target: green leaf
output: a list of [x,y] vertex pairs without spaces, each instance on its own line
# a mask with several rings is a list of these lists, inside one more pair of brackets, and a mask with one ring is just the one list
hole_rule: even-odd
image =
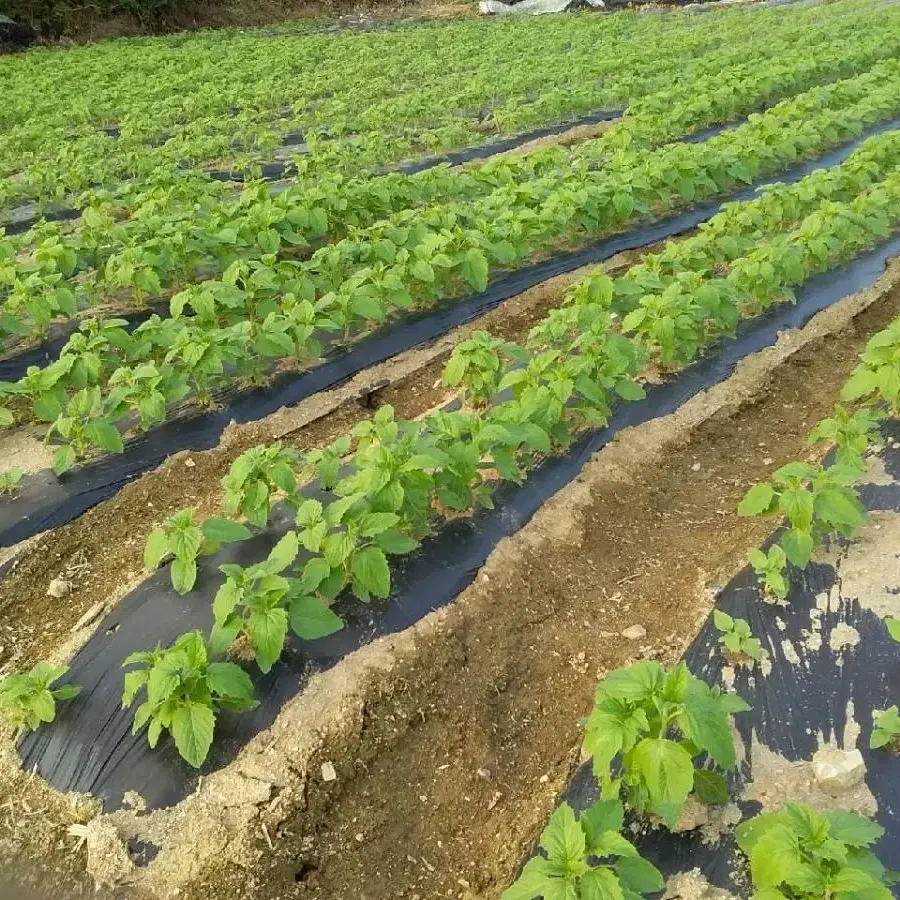
[[734,619],[722,610],[715,609],[713,613],[714,623],[716,627],[719,631],[726,632],[731,631],[734,626]]
[[369,513],[363,516],[359,524],[359,532],[362,537],[373,537],[387,531],[397,524],[399,517],[396,513],[379,513]]
[[787,824],[776,823],[758,838],[751,854],[751,873],[754,883],[761,887],[769,886],[776,887],[787,879],[790,875],[803,861],[801,856],[797,837]]
[[858,814],[841,809],[825,810],[823,814],[828,821],[830,826],[829,832],[831,837],[849,846],[861,848],[869,846],[879,840],[884,835],[884,828],[876,822],[870,820]]
[[252,700],[254,691],[252,680],[247,672],[238,665],[227,662],[214,662],[209,664],[206,673],[207,685],[212,693],[224,698],[238,700]]
[[552,815],[540,838],[540,846],[547,852],[549,861],[555,869],[577,874],[587,868],[584,860],[586,849],[585,835],[580,824],[576,821],[573,809],[568,803],[563,803]]
[[419,546],[419,542],[403,532],[399,529],[390,529],[387,531],[383,532],[377,536],[375,540],[377,545],[383,549],[386,553],[394,555],[404,555],[410,553]]
[[728,803],[729,797],[725,778],[721,773],[699,768],[695,771],[693,786],[699,800],[706,805],[723,805]]
[[330,607],[316,597],[305,595],[297,596],[292,602],[290,609],[290,627],[298,636],[305,640],[313,640],[325,637],[338,631],[343,628],[343,621]]
[[717,698],[701,690],[692,690],[687,698],[684,711],[678,720],[686,736],[700,748],[707,751],[712,759],[723,768],[728,769],[735,767],[735,753],[732,732],[727,718]]
[[49,690],[44,689],[27,697],[27,704],[41,722],[48,723],[52,722],[55,717],[55,700]]
[[183,595],[189,592],[193,587],[195,583],[197,575],[197,566],[195,560],[176,557],[171,564],[171,580],[175,589],[179,594]]
[[895,641],[900,642],[900,619],[889,617],[885,617],[884,622],[889,634]]
[[624,887],[638,894],[654,893],[663,889],[665,883],[663,877],[656,867],[646,860],[639,857],[627,857],[617,860],[615,868]]
[[253,611],[247,621],[246,628],[253,642],[256,652],[256,660],[262,672],[268,673],[279,658],[283,650],[287,634],[288,624],[288,612],[282,608]]
[[199,768],[206,759],[212,742],[215,723],[215,715],[210,707],[199,702],[187,701],[173,715],[170,729],[179,753],[192,767]]
[[582,877],[579,886],[579,893],[582,900],[623,900],[623,893],[622,888],[616,875],[612,869],[603,867],[589,869]]
[[556,876],[548,861],[543,857],[537,856],[529,860],[519,877],[501,896],[501,900],[533,900],[538,897],[546,898],[555,896],[551,892],[557,891],[560,884],[565,885],[563,881]]
[[253,536],[246,526],[228,519],[216,517],[208,517],[201,526],[204,535],[208,540],[218,544],[223,544],[247,540]]
[[646,660],[634,664],[624,669],[619,669],[609,673],[601,684],[601,689],[606,695],[630,702],[641,702],[662,690],[666,675],[663,666],[654,660]]
[[312,557],[305,565],[299,581],[299,587],[302,592],[307,593],[311,593],[315,591],[325,579],[330,576],[332,569],[328,562],[323,557]]
[[56,475],[60,475],[72,468],[76,462],[76,454],[74,448],[70,445],[65,445],[60,447],[54,452],[53,465],[53,470]]
[[588,849],[593,848],[597,839],[604,833],[609,831],[620,832],[623,826],[624,818],[624,811],[621,801],[617,799],[604,800],[600,799],[581,814],[580,821],[585,832]]
[[750,489],[741,501],[737,511],[739,516],[757,516],[771,511],[772,504],[775,497],[775,491],[769,483],[760,483]]
[[373,595],[380,598],[387,598],[390,593],[390,573],[385,553],[377,547],[369,546],[358,552],[354,553],[351,562],[351,572],[355,579],[362,587]]
[[213,605],[213,611],[215,623],[221,625],[233,613],[237,605],[241,601],[243,594],[242,590],[232,579],[227,579],[218,590],[214,598]]
[[[681,807],[693,786],[694,771],[691,756],[683,747],[669,740],[658,738],[644,738],[633,748],[631,760],[632,767],[640,773],[648,789],[652,805],[657,808],[665,806]],[[671,827],[677,817],[667,813],[666,817]]]
[[791,529],[782,535],[779,543],[788,559],[795,566],[802,569],[808,565],[814,546],[814,541],[811,534],[795,529]]
[[435,277],[433,267],[426,261],[419,258],[412,266],[410,271],[413,277],[420,281],[428,283],[433,282]]
[[169,552],[169,542],[165,530],[161,528],[157,528],[152,531],[148,538],[143,555],[143,565],[147,570],[152,571],[158,568],[164,558]]
[[99,421],[89,424],[85,429],[85,435],[93,444],[108,452],[119,453],[124,452],[124,447],[121,434],[115,426],[107,422]]
[[299,540],[296,532],[288,531],[279,541],[268,555],[266,568],[271,573],[279,573],[288,568],[294,561],[299,551]]
[[461,269],[462,276],[472,289],[478,292],[483,292],[487,288],[489,266],[485,255],[480,249],[472,248],[466,252]]

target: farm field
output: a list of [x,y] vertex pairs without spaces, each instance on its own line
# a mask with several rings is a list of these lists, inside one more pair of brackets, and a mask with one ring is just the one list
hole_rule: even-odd
[[900,5],[872,0],[803,1],[332,28],[311,24],[110,41],[0,56],[0,477],[0,858],[11,896],[132,898],[638,900],[642,897],[881,900],[900,895],[900,714]]

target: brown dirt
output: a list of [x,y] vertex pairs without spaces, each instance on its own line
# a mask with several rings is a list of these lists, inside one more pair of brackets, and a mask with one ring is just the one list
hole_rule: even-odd
[[[260,838],[255,864],[246,868],[220,862],[181,896],[193,900],[215,894],[220,900],[289,898],[466,898],[499,896],[579,758],[579,717],[586,713],[597,678],[609,669],[648,655],[670,663],[680,655],[712,604],[704,585],[725,578],[741,561],[746,546],[759,542],[771,527],[763,521],[738,519],[733,510],[746,488],[782,463],[808,454],[803,440],[813,424],[828,412],[867,337],[897,315],[900,289],[895,288],[846,329],[806,346],[773,372],[754,402],[740,397],[635,474],[626,457],[608,462],[609,478],[582,485],[583,500],[531,524],[533,554],[499,548],[493,564],[478,579],[464,608],[448,615],[432,640],[424,635],[412,661],[400,661],[384,679],[380,695],[366,704],[360,733],[347,748],[331,747],[339,778],[333,783],[308,779],[304,809],[271,835],[272,849]],[[644,640],[625,641],[619,632],[636,622],[646,627]],[[631,444],[632,464],[643,452]]]

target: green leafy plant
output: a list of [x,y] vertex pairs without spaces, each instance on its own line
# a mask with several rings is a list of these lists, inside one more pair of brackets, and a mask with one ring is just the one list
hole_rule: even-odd
[[762,516],[781,515],[787,518],[790,527],[780,538],[779,543],[789,561],[802,570],[808,564],[813,550],[826,535],[839,534],[851,539],[866,519],[866,512],[851,484],[859,475],[858,469],[837,463],[828,467],[800,462],[793,462],[779,468],[773,475],[770,482],[758,484],[749,490],[738,507],[738,516]]
[[823,441],[836,447],[838,463],[862,472],[863,466],[863,456],[877,432],[879,421],[884,417],[879,412],[868,407],[862,407],[851,414],[847,409],[840,404],[836,404],[833,415],[821,421],[811,432],[807,441],[808,446]]
[[241,454],[232,464],[228,474],[222,479],[223,495],[222,504],[224,513],[230,516],[240,514],[257,527],[264,527],[268,521],[272,499],[281,490],[288,502],[296,504],[297,484],[295,470],[301,458],[301,454],[280,444],[275,445],[254,447]]
[[842,391],[842,400],[880,400],[887,404],[893,415],[900,414],[900,321],[894,321],[885,329],[875,334],[868,342],[861,356],[861,361],[845,385]]
[[[594,707],[586,725],[584,748],[588,752],[604,798],[616,798],[623,792],[629,805],[641,813],[654,813],[673,828],[685,801],[692,790],[703,803],[726,803],[728,797],[724,776],[715,767],[726,770],[735,768],[736,760],[729,714],[750,709],[738,695],[723,693],[691,675],[682,661],[669,672],[656,661],[644,661],[609,673],[597,688]],[[704,754],[708,755],[711,767],[698,764]],[[619,759],[620,773],[614,775],[614,761]]]
[[[894,749],[900,748],[900,712],[895,704],[884,710],[873,715],[873,728],[869,745],[872,749],[887,747]],[[884,622],[889,635],[895,641],[900,643],[900,619],[885,616]]]
[[503,359],[501,355],[505,342],[494,337],[486,331],[481,330],[473,333],[472,337],[456,345],[443,371],[442,382],[448,386],[462,385],[463,401],[475,407],[484,407],[497,391],[503,374]]
[[141,690],[146,690],[145,698],[135,711],[132,733],[136,734],[146,726],[150,747],[155,748],[163,731],[169,731],[181,756],[193,767],[199,768],[207,757],[213,738],[217,710],[222,709],[241,712],[253,709],[257,704],[253,697],[253,686],[249,675],[237,665],[229,662],[210,662],[208,649],[201,632],[191,632],[181,636],[168,648],[132,654],[123,662],[123,667],[140,666],[124,675],[123,708],[131,707]]
[[635,847],[621,835],[624,816],[621,800],[601,799],[576,818],[573,809],[565,802],[554,812],[541,835],[539,843],[544,855],[536,855],[527,863],[518,879],[502,895],[501,900],[533,900],[539,896],[547,900],[567,900],[571,898],[618,898],[622,900],[638,900],[642,895],[663,890],[664,878],[653,865],[641,857]]
[[749,857],[752,880],[759,900],[811,900],[819,898],[889,900],[893,896],[888,886],[894,882],[894,876],[885,869],[870,848],[885,832],[881,826],[858,814],[843,810],[829,810],[819,814],[806,805],[790,803],[777,813],[762,814],[738,825],[736,835],[738,846]]
[[171,574],[172,583],[178,593],[185,594],[191,590],[197,578],[197,559],[199,555],[217,552],[223,544],[246,540],[253,536],[247,527],[227,519],[209,517],[201,524],[196,524],[194,508],[186,508],[175,513],[161,526],[152,531],[145,546],[143,557],[144,566],[150,571],[157,569],[165,559],[172,557]]
[[900,746],[900,712],[897,705],[892,705],[886,710],[873,714],[873,729],[869,743],[870,749],[877,749],[885,747],[896,749]]
[[785,573],[787,566],[787,556],[780,545],[774,543],[767,552],[756,548],[748,548],[748,559],[765,593],[780,600],[787,598],[789,586]]
[[54,452],[53,469],[57,476],[68,471],[93,448],[114,453],[123,453],[124,447],[121,434],[106,413],[104,401],[99,386],[93,386],[79,391],[72,396],[65,408],[51,425],[47,435],[47,441],[57,432],[66,442]]
[[19,731],[35,731],[43,724],[54,721],[56,713],[56,702],[72,699],[80,693],[81,687],[72,683],[53,688],[54,684],[68,672],[68,667],[41,661],[34,665],[27,673],[8,675],[0,681],[0,710]]
[[288,532],[274,547],[265,561],[246,568],[227,564],[220,567],[227,579],[215,596],[213,607],[215,623],[209,644],[214,651],[227,649],[239,635],[245,635],[253,649],[257,663],[263,672],[268,672],[282,654],[289,626],[302,638],[309,640],[324,637],[343,628],[343,621],[319,598],[303,591],[304,581],[284,577],[282,573],[294,563],[300,547],[296,532]]
[[21,467],[14,467],[4,472],[0,472],[0,495],[14,493],[18,486],[24,474],[24,469]]
[[735,619],[723,611],[716,609],[713,615],[715,627],[720,631],[719,641],[729,653],[738,658],[743,657],[758,661],[762,658],[763,652],[759,639],[753,637],[749,623],[745,620],[740,618]]

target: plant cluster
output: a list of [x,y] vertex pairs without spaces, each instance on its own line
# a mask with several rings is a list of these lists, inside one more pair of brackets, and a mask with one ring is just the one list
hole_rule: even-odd
[[46,661],[36,663],[27,673],[9,675],[0,680],[0,711],[18,731],[35,731],[43,724],[54,722],[57,702],[70,700],[80,693],[81,687],[71,683],[53,687],[68,671],[67,666],[58,666]]
[[[723,190],[839,138],[843,129],[855,130],[900,95],[877,81],[886,73],[880,70],[812,91],[702,145],[674,144],[637,163],[643,177],[616,169],[597,171],[587,168],[571,172],[593,212],[534,217],[536,211],[557,206],[558,174],[532,180],[534,190],[524,194],[512,183],[465,207],[429,210],[430,224],[404,214],[377,224],[358,237],[323,247],[304,263],[279,262],[274,254],[230,264],[220,280],[193,286],[172,298],[172,318],[153,316],[129,335],[116,323],[89,321],[67,344],[58,360],[43,369],[33,368],[17,383],[0,385],[0,391],[31,405],[33,417],[51,423],[51,431],[73,448],[60,455],[57,471],[63,471],[92,447],[114,447],[109,424],[147,428],[165,417],[166,404],[192,393],[197,403],[208,403],[212,390],[232,373],[260,382],[276,360],[292,356],[312,361],[320,352],[320,334],[340,329],[346,336],[401,309],[426,306],[463,289],[483,290],[492,267],[523,259],[545,240],[557,241],[559,227],[610,230],[632,217]],[[817,231],[834,229],[833,217],[843,217],[842,252],[852,252],[854,240],[870,240],[880,220],[854,222],[858,201],[835,204],[796,238],[811,246],[808,260],[792,251],[766,281],[758,277],[760,268],[772,265],[761,247],[723,281],[704,286],[699,302],[689,303],[704,271],[684,272],[661,294],[653,293],[622,297],[623,329],[660,348],[663,363],[676,364],[699,349],[710,323],[726,334],[736,322],[735,295],[722,296],[721,288],[736,286],[738,299],[752,285],[759,306],[789,277],[802,280],[807,270],[820,270],[841,254],[831,252],[820,258]],[[64,407],[82,390],[77,416],[102,420],[103,443],[96,428],[69,437],[54,422],[73,418]],[[870,150],[870,182],[889,168],[897,148],[886,140]],[[826,95],[839,105],[835,113],[819,112],[820,117],[838,116],[832,132],[808,117]],[[703,249],[715,242],[721,256],[746,248],[710,234]],[[517,205],[530,224],[525,234],[508,220]],[[847,168],[847,181],[862,179],[860,165]],[[685,170],[692,173],[696,188],[684,189]],[[835,184],[824,184],[817,190],[834,197]],[[627,199],[620,193],[623,177],[631,181]]]
[[893,894],[889,887],[897,881],[894,873],[888,872],[869,848],[884,834],[882,826],[858,814],[842,810],[830,810],[820,813],[803,804],[788,803],[781,812],[761,814],[740,824],[736,831],[737,844],[748,857],[756,898],[803,900],[865,897],[874,900],[890,900]]

